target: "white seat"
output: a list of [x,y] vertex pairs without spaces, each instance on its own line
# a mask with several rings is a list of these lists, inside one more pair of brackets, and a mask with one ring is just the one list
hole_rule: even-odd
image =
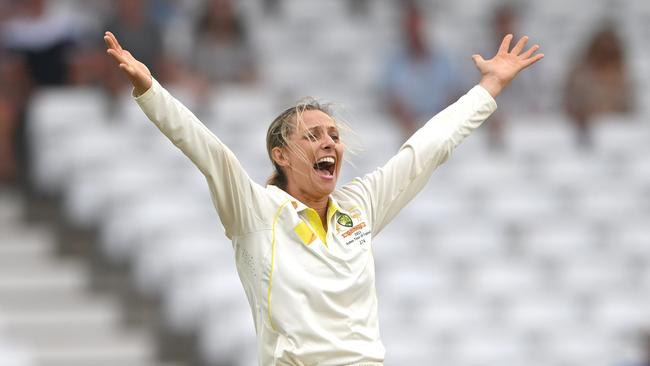
[[617,352],[617,340],[613,337],[598,331],[598,329],[594,329],[579,327],[569,327],[558,324],[556,328],[551,330],[545,334],[543,347],[544,353],[550,356],[560,364],[566,365],[585,364],[603,366],[613,365],[620,361],[621,354]]
[[562,325],[566,326],[577,323],[580,318],[580,309],[572,298],[565,295],[562,296],[557,293],[552,294],[543,292],[536,293],[514,299],[509,306],[509,310],[505,314],[507,318],[507,324],[515,329],[526,331],[539,331],[544,332]]
[[446,333],[455,331],[459,329],[469,330],[484,324],[488,324],[492,319],[492,315],[486,304],[480,302],[475,298],[467,296],[454,296],[450,294],[433,294],[424,308],[424,313],[420,314],[419,318],[423,325],[437,333]]
[[508,128],[504,130],[504,136],[506,148],[512,153],[516,155],[524,154],[525,155],[542,156],[552,154],[564,154],[574,152],[576,146],[575,135],[575,131],[564,117],[555,115],[549,115],[529,116],[530,115],[512,119],[520,122],[509,124]]
[[245,300],[229,309],[209,312],[208,316],[202,321],[199,331],[198,350],[204,360],[212,364],[221,364],[227,362],[233,365],[250,365],[257,364],[257,351],[253,321],[250,309]]
[[429,334],[408,324],[402,323],[399,327],[389,328],[382,326],[382,342],[386,349],[385,364],[400,365],[422,365],[443,364],[445,350],[436,343]]
[[70,88],[51,88],[40,90],[31,100],[29,107],[29,118],[28,129],[29,140],[32,145],[29,147],[33,154],[33,174],[36,186],[39,191],[52,194],[57,192],[62,186],[62,181],[65,177],[65,167],[68,155],[63,155],[69,142],[81,138],[80,134],[95,126],[101,126],[105,120],[106,100],[102,92],[98,89]]
[[608,162],[603,156],[595,153],[583,154],[568,154],[558,156],[551,154],[548,156],[542,155],[539,163],[534,173],[543,183],[559,186],[582,187],[583,185],[590,184],[610,174]]
[[518,250],[524,255],[531,258],[550,259],[578,258],[597,249],[598,245],[602,242],[597,230],[597,224],[590,221],[581,219],[575,216],[569,217],[563,215],[543,220],[536,219],[522,225],[516,245]]
[[644,187],[640,187],[636,182],[620,179],[616,181],[599,181],[592,184],[575,188],[575,212],[585,217],[597,220],[609,221],[629,218],[632,215],[642,215],[646,209],[646,204],[638,197],[643,197],[644,191]]
[[500,328],[488,329],[482,328],[466,332],[459,336],[458,342],[454,348],[454,363],[461,365],[513,365],[520,361],[524,358],[524,343],[519,334]]
[[[398,213],[391,226],[396,225],[401,227],[404,233],[413,233],[418,240],[413,244],[429,249],[435,241],[435,232],[440,231],[441,235],[445,235],[449,227],[458,228],[476,217],[478,210],[474,192],[468,192],[466,188],[456,186],[444,180],[437,179],[434,175],[431,181],[426,184],[421,192]],[[481,227],[486,225],[479,223]]]
[[648,151],[647,143],[650,139],[650,124],[634,115],[620,115],[612,114],[610,115],[604,115],[595,120],[593,124],[593,133],[594,147],[599,151],[606,153],[622,154],[625,158],[634,156],[640,152],[644,151]]
[[125,207],[130,206],[125,210],[110,210],[100,230],[100,239],[104,253],[112,260],[118,262],[123,262],[135,257],[141,249],[142,239],[172,225],[182,226],[184,222],[203,219],[215,215],[206,206],[206,201],[197,202],[193,199],[185,200],[180,197],[172,196],[163,199],[155,197],[137,197],[123,203]]
[[322,21],[321,17],[319,16],[327,14],[327,15],[335,18],[334,22],[338,19],[344,19],[346,12],[346,0],[336,0],[325,2],[309,0],[288,0],[283,2],[284,4],[283,9],[285,18],[291,23],[294,23],[298,21],[303,21],[307,20],[307,23]]
[[638,155],[629,157],[624,161],[619,161],[619,163],[625,167],[624,173],[627,178],[642,185],[646,186],[650,185],[650,165],[647,157],[649,153],[643,153]]
[[162,308],[165,321],[171,328],[184,334],[197,329],[211,313],[226,313],[233,309],[245,309],[250,312],[242,286],[233,263],[229,266],[224,263],[223,265],[215,266],[205,270],[189,273],[184,277],[175,282],[168,285],[163,296]]
[[650,218],[647,214],[636,218],[627,218],[616,221],[611,227],[611,235],[609,238],[609,245],[611,250],[619,253],[626,254],[639,259],[650,259],[650,228],[648,225]]
[[87,227],[98,224],[100,219],[106,212],[110,203],[119,200],[123,200],[139,191],[151,189],[151,187],[159,187],[161,182],[168,184],[174,177],[169,170],[160,168],[157,164],[155,156],[142,155],[134,151],[127,153],[125,159],[120,159],[113,156],[98,157],[95,162],[89,161],[71,172],[65,190],[64,210],[72,223],[81,227]]
[[188,273],[204,270],[213,266],[226,264],[229,268],[234,260],[234,255],[231,243],[227,240],[216,217],[214,218],[206,219],[204,223],[188,222],[184,226],[164,229],[159,235],[151,236],[144,245],[143,249],[136,259],[136,265],[134,269],[134,279],[139,290],[146,294],[160,294],[168,283],[174,282]]
[[618,261],[611,255],[599,258],[594,258],[590,256],[590,252],[586,252],[581,256],[567,257],[565,262],[558,271],[558,282],[561,287],[574,294],[599,294],[611,292],[624,287],[632,280],[631,274],[628,270],[628,265],[624,262]]
[[484,260],[483,256],[478,256],[481,258],[475,266],[474,270],[469,274],[468,279],[469,287],[473,293],[489,298],[515,299],[529,293],[538,291],[545,286],[545,274],[543,270],[533,262],[526,262],[518,260],[509,261],[501,260],[496,260],[490,261]]
[[266,129],[279,112],[273,95],[271,91],[260,86],[234,85],[224,85],[217,90],[211,97],[209,104],[211,108],[211,115],[210,119],[204,122],[210,127],[214,126],[215,132],[220,133],[225,133],[229,131],[234,131],[241,132],[246,135],[260,129],[265,136]]
[[636,331],[640,329],[648,329],[650,326],[650,297],[644,294],[640,294],[633,296],[617,296],[614,292],[611,296],[603,297],[595,307],[593,317],[597,325],[601,328],[615,335],[620,335],[626,332]]
[[485,198],[483,213],[489,217],[498,220],[504,220],[507,222],[515,222],[533,218],[537,220],[552,217],[561,212],[562,206],[561,198],[556,190],[552,187],[545,186],[540,184],[526,185],[515,182],[511,183],[502,183],[500,186],[490,187],[488,193]]
[[398,127],[389,119],[381,115],[368,114],[350,122],[353,132],[352,136],[347,137],[355,151],[352,153],[348,153],[348,158],[352,164],[352,167],[346,167],[352,172],[353,176],[361,176],[371,172],[380,167],[384,166],[398,151],[403,141]]
[[0,357],[3,366],[33,366],[37,365],[36,360],[33,354],[26,349],[6,340],[4,340],[0,336]]
[[[445,179],[458,185],[465,187],[473,187],[492,186],[500,183],[516,181],[521,173],[520,167],[517,161],[510,155],[491,154],[477,154],[473,156],[456,160],[455,161],[452,153],[449,163],[444,166],[444,174]],[[460,151],[468,151],[473,150],[468,146],[459,147],[458,154],[464,154]],[[471,141],[467,141],[467,145],[473,144]]]
[[437,225],[432,218],[434,227],[431,242],[433,257],[444,260],[474,260],[472,259],[487,260],[507,256],[507,247],[508,241],[504,228],[490,220],[482,222],[473,222],[468,225],[468,221],[446,221],[443,216],[441,224]]
[[443,293],[454,290],[455,282],[454,274],[450,271],[435,265],[426,266],[422,264],[409,267],[395,268],[381,275],[379,280],[377,286],[383,297],[390,299],[388,303],[406,303],[415,304],[426,300],[438,293]]

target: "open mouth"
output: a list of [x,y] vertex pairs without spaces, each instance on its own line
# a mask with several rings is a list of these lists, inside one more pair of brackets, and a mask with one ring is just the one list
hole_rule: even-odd
[[335,169],[336,162],[335,158],[331,157],[323,157],[316,162],[313,167],[319,176],[328,178],[333,177]]

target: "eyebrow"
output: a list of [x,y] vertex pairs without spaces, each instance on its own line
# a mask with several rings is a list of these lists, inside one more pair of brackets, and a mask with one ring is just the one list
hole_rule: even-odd
[[310,133],[312,133],[319,130],[324,127],[326,128],[327,132],[334,131],[338,132],[338,127],[334,126],[332,126],[326,127],[322,125],[318,125],[320,126],[315,126],[308,129],[307,131]]

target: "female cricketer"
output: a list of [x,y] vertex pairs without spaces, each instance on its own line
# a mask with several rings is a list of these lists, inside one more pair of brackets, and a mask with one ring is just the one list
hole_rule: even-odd
[[337,188],[345,147],[339,136],[340,126],[328,110],[315,102],[302,103],[283,112],[271,123],[267,135],[267,151],[275,170],[265,187],[251,180],[231,151],[184,106],[167,92],[152,76],[147,67],[122,48],[113,33],[105,32],[107,51],[133,85],[133,96],[146,115],[196,166],[205,175],[215,208],[235,251],[237,270],[249,302],[256,330],[259,365],[317,365],[326,366],[357,365],[382,365],[385,351],[379,333],[372,240],[423,187],[436,167],[443,163],[457,145],[496,110],[495,98],[519,72],[542,58],[537,44],[526,50],[527,37],[523,37],[510,49],[512,34],[504,38],[495,56],[487,61],[477,54],[473,59],[482,76],[479,83],[457,101],[433,117],[407,140],[395,155],[381,168]]

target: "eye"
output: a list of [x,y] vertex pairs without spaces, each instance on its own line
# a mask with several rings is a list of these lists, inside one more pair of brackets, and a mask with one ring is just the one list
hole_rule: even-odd
[[317,140],[317,136],[313,134],[309,133],[305,135],[304,136],[303,138],[310,141],[315,141]]
[[341,139],[340,138],[338,134],[330,134],[330,138],[331,137],[333,141],[337,142]]

